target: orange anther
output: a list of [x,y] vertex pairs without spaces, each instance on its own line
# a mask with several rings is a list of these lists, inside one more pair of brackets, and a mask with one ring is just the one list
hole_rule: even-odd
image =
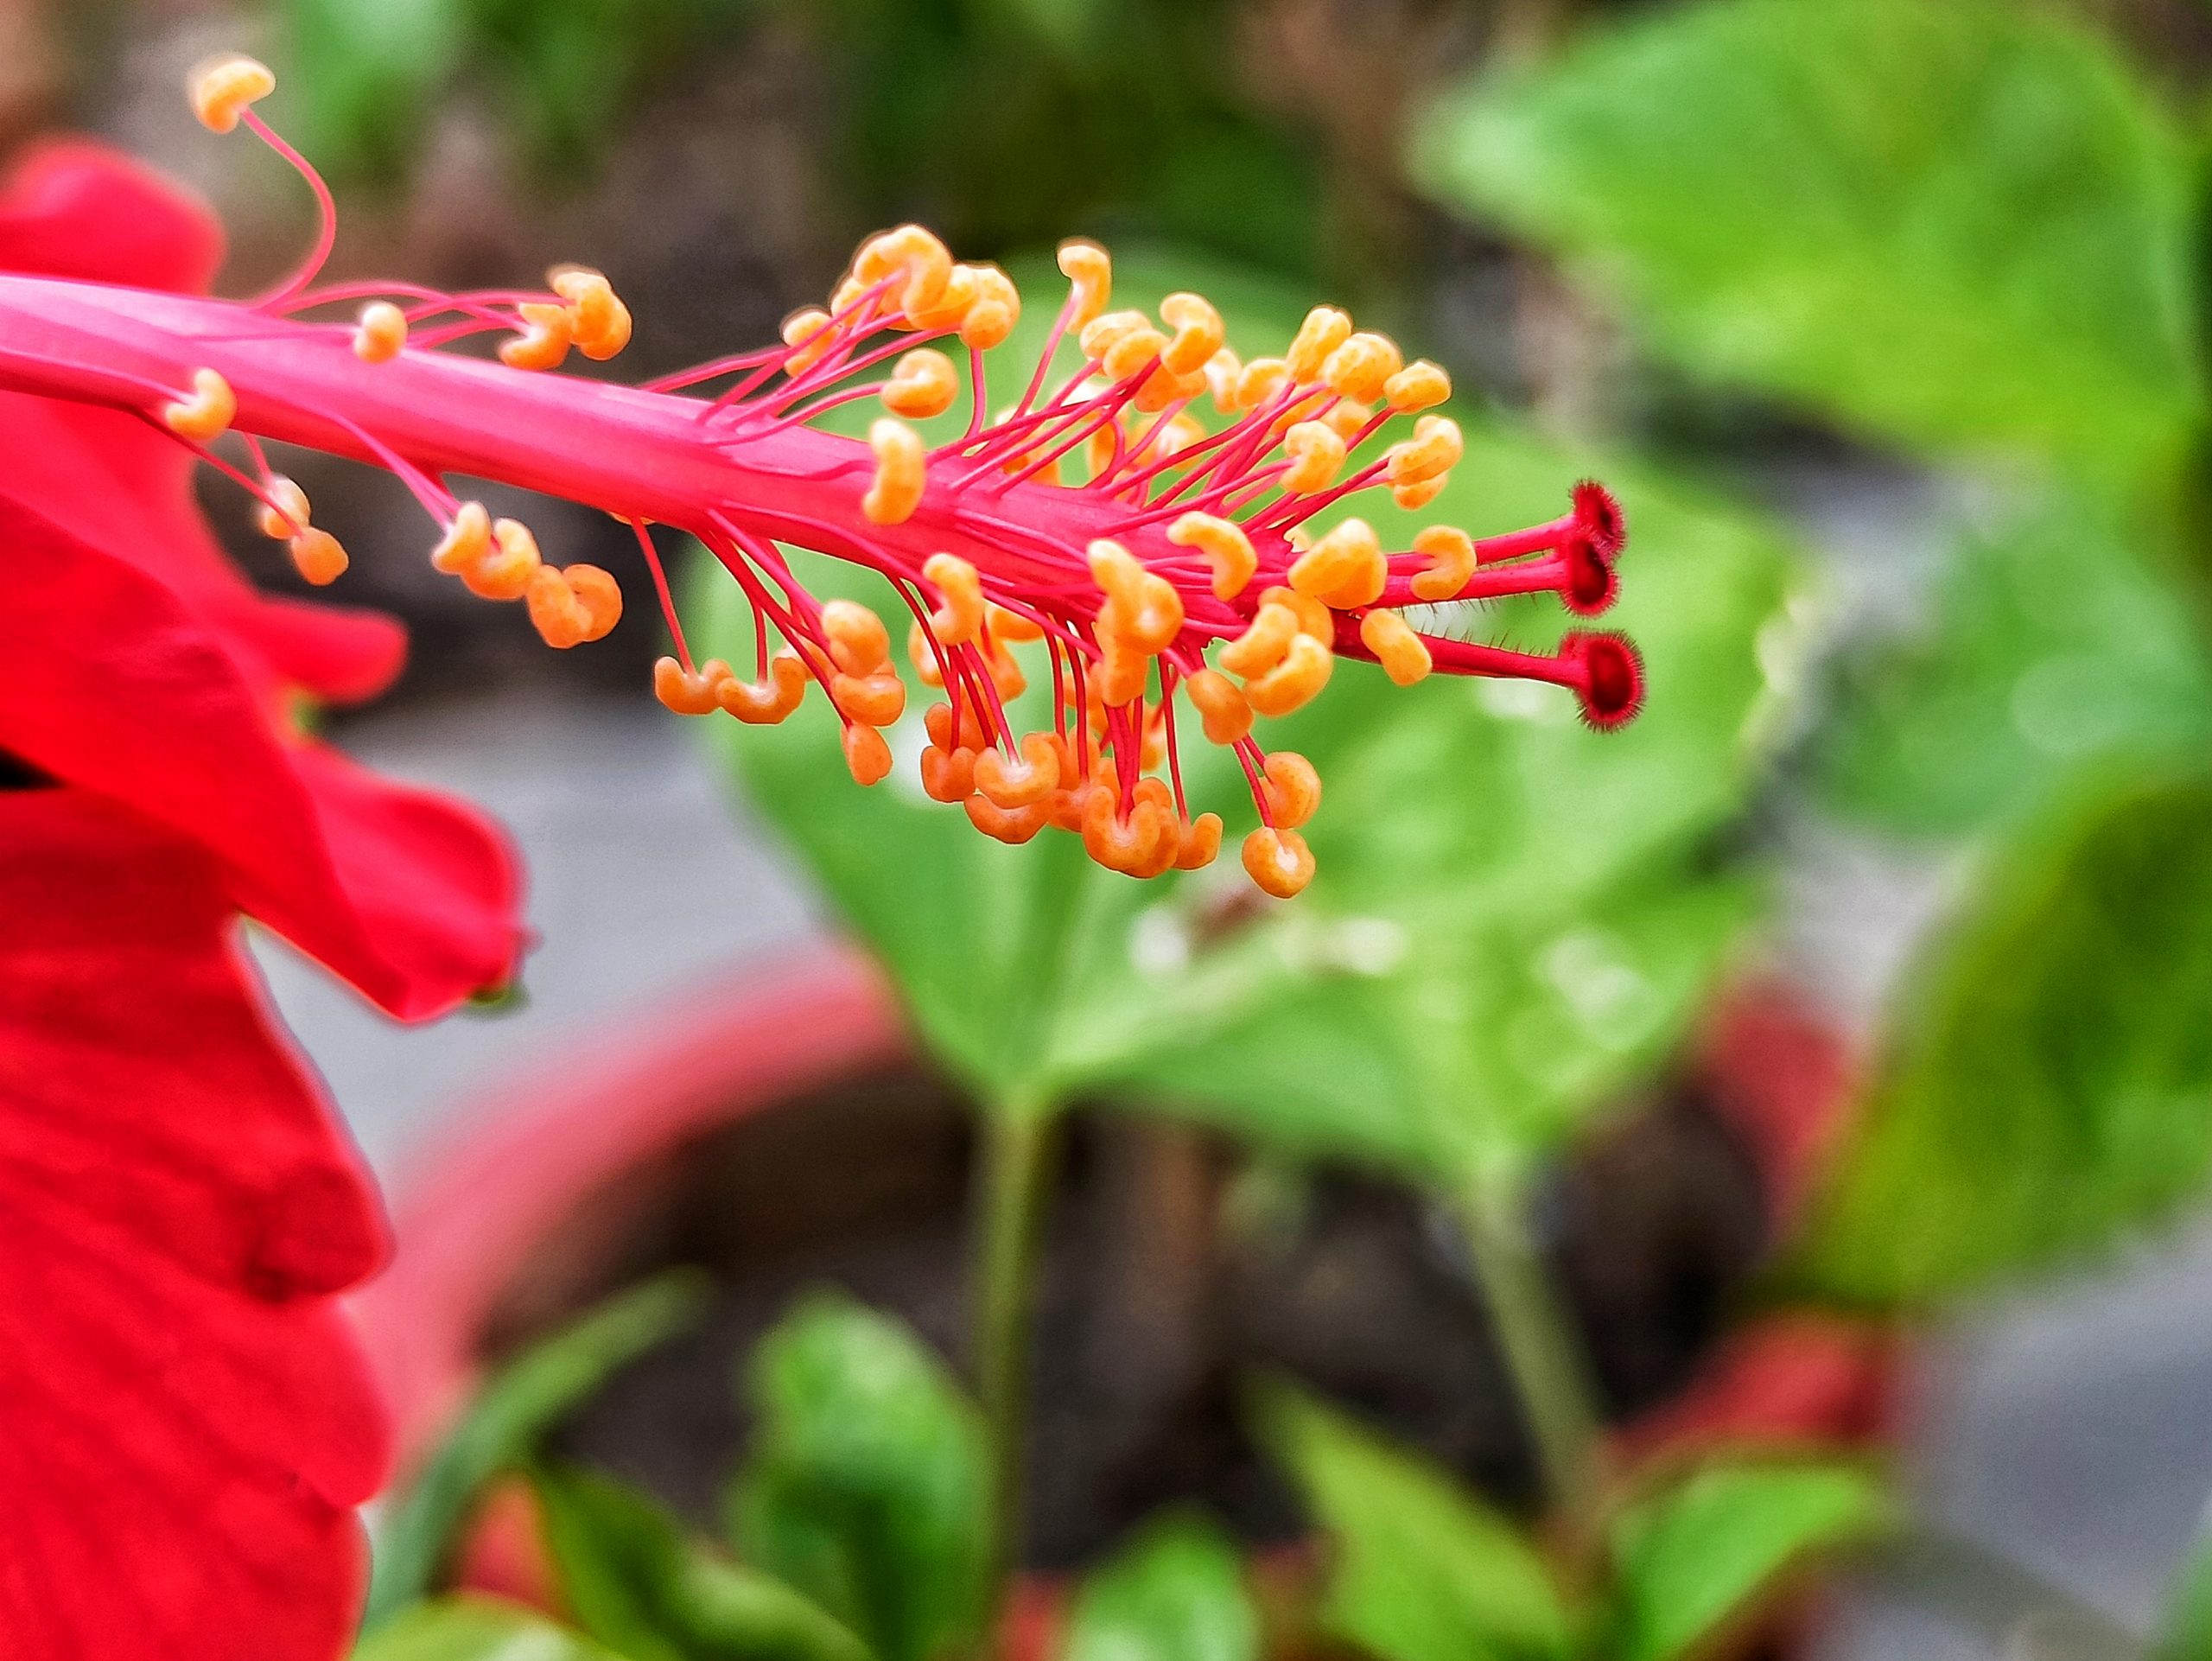
[[1300,632],[1298,614],[1289,607],[1277,602],[1264,601],[1243,634],[1222,647],[1217,658],[1224,669],[1247,678],[1268,673],[1281,662]]
[[877,463],[874,481],[862,499],[862,512],[870,522],[880,525],[898,525],[910,519],[919,504],[925,485],[926,451],[914,430],[892,417],[877,419],[870,427],[869,442]]
[[1109,380],[1119,381],[1136,373],[1160,359],[1168,343],[1166,336],[1146,322],[1117,336],[1102,351],[1097,360],[1103,373]]
[[850,600],[835,597],[822,605],[819,626],[836,668],[849,676],[869,675],[886,665],[889,656],[889,637],[881,619],[868,607]]
[[716,687],[731,677],[728,665],[718,659],[708,661],[698,672],[686,672],[676,658],[663,655],[654,665],[654,689],[657,698],[676,714],[697,716],[709,714],[717,707]]
[[1325,488],[1333,480],[1346,459],[1346,446],[1343,438],[1325,422],[1309,420],[1292,423],[1284,436],[1283,447],[1291,464],[1279,480],[1283,491],[1293,493],[1314,493]]
[[939,591],[940,603],[930,614],[930,627],[946,646],[967,644],[979,638],[987,614],[978,572],[971,563],[950,553],[940,552],[932,555],[923,563],[923,578]]
[[1185,624],[1185,613],[1180,596],[1171,582],[1152,571],[1119,543],[1101,538],[1088,544],[1087,559],[1096,585],[1109,598],[1097,623],[1103,646],[1108,634],[1126,641],[1144,653],[1155,653],[1171,645]]
[[1351,517],[1334,526],[1293,563],[1288,575],[1294,590],[1338,610],[1351,609],[1371,604],[1381,595],[1388,581],[1388,566],[1375,531],[1364,520]]
[[234,130],[246,108],[273,91],[276,81],[271,71],[259,61],[242,54],[226,54],[205,60],[194,67],[188,79],[189,97],[197,119],[212,131],[226,134]]
[[938,301],[950,277],[953,261],[941,239],[919,225],[907,224],[868,239],[855,256],[852,277],[865,286],[895,274],[905,277],[903,288],[894,290],[891,301],[909,318],[924,312]]
[[632,331],[632,317],[602,272],[579,265],[562,265],[549,272],[549,287],[566,302],[570,338],[578,349],[593,360],[605,360],[618,355],[630,341]]
[[958,329],[962,343],[978,350],[988,350],[1003,342],[1012,333],[1020,315],[1020,296],[1014,283],[996,265],[982,264],[973,267],[977,287],[976,297]]
[[1287,750],[1269,753],[1263,764],[1264,785],[1271,817],[1280,828],[1296,828],[1307,823],[1320,805],[1322,785],[1317,771],[1302,754]]
[[1261,605],[1281,605],[1290,609],[1298,620],[1300,632],[1333,647],[1335,637],[1334,614],[1324,602],[1287,587],[1271,587],[1263,590],[1261,596]]
[[1000,748],[985,748],[975,761],[975,788],[1001,808],[1018,808],[1040,802],[1059,786],[1058,754],[1050,734],[1031,733],[1020,741],[1019,756],[1010,757]]
[[890,773],[893,761],[887,744],[878,729],[861,723],[848,723],[843,729],[842,744],[848,767],[855,782],[864,786],[875,785]]
[[933,747],[944,751],[957,748],[980,751],[988,741],[972,700],[963,704],[957,734],[955,730],[951,706],[943,702],[931,704],[925,711],[925,726]]
[[1249,834],[1243,843],[1243,865],[1255,885],[1272,896],[1289,900],[1303,891],[1314,875],[1314,860],[1304,839],[1294,830],[1275,830],[1262,827]]
[[964,748],[949,750],[931,746],[924,748],[919,760],[920,777],[925,794],[942,803],[962,802],[975,791],[974,773],[977,752]]
[[1440,496],[1448,482],[1448,474],[1439,474],[1427,479],[1394,485],[1390,487],[1392,498],[1398,507],[1407,512],[1416,512],[1429,506]]
[[214,369],[202,366],[193,372],[193,394],[166,404],[162,414],[167,426],[181,437],[200,443],[210,442],[228,429],[236,414],[236,398],[226,379]]
[[1242,526],[1230,520],[1196,511],[1183,513],[1172,523],[1166,534],[1170,544],[1196,549],[1211,567],[1213,592],[1219,599],[1230,600],[1248,586],[1256,569],[1257,556]]
[[1148,682],[1152,658],[1117,636],[1102,642],[1103,656],[1090,674],[1088,684],[1103,707],[1119,707],[1143,696]]
[[1437,603],[1453,598],[1473,576],[1478,561],[1473,542],[1465,531],[1455,526],[1440,525],[1426,527],[1413,538],[1413,551],[1427,558],[1428,565],[1411,578],[1410,587],[1416,599]]
[[480,503],[472,501],[461,503],[442,539],[430,556],[432,567],[445,574],[466,576],[490,552],[492,545],[492,523],[486,509]]
[[1043,638],[1042,626],[1018,612],[994,604],[988,608],[988,627],[993,636],[1001,641],[1017,643],[1032,641]]
[[1247,680],[1243,693],[1256,714],[1274,717],[1287,715],[1313,699],[1327,682],[1333,669],[1334,656],[1330,647],[1313,636],[1301,633],[1292,640],[1281,663],[1270,670]]
[[310,524],[310,507],[308,497],[300,486],[288,476],[271,474],[264,485],[264,493],[269,500],[257,508],[257,524],[264,535],[276,540],[289,540]]
[[1176,333],[1162,357],[1163,366],[1173,375],[1181,376],[1203,370],[1213,355],[1224,347],[1224,329],[1220,314],[1207,300],[1193,292],[1176,292],[1161,300],[1159,310],[1160,318]]
[[880,395],[885,408],[894,414],[913,418],[927,418],[940,415],[950,407],[957,393],[958,380],[951,363],[940,353],[924,347],[901,355]]
[[1394,485],[1422,481],[1446,474],[1464,455],[1464,438],[1457,422],[1447,417],[1424,415],[1415,420],[1414,436],[1391,447],[1388,453],[1386,478]]
[[1199,711],[1205,737],[1216,745],[1231,745],[1249,733],[1254,717],[1249,703],[1237,686],[1225,675],[1213,669],[1203,669],[1187,678],[1182,684],[1193,706]]
[[919,620],[909,624],[907,640],[907,650],[911,664],[918,680],[925,685],[934,688],[942,688],[943,672],[932,646],[929,632]]
[[1111,295],[1111,261],[1103,247],[1082,238],[1062,241],[1058,249],[1058,268],[1071,280],[1072,305],[1071,326],[1078,328],[1103,313]]
[[569,315],[565,306],[544,302],[523,302],[516,309],[522,323],[521,330],[501,345],[499,354],[502,361],[513,368],[540,371],[556,368],[564,360],[571,342]]
[[1157,368],[1141,382],[1131,401],[1133,409],[1141,413],[1154,414],[1196,398],[1206,391],[1207,383],[1203,368],[1182,376],[1173,375],[1163,367]]
[[491,527],[491,549],[473,565],[461,572],[465,586],[480,597],[496,600],[515,600],[525,595],[543,562],[533,535],[524,524],[511,519],[499,519]]
[[[778,725],[800,706],[811,677],[804,661],[795,652],[784,649],[771,658],[768,678],[757,683],[740,680],[722,665],[722,675],[714,684],[715,699],[721,709],[745,724]],[[717,665],[710,662],[704,668],[710,678]]]
[[894,724],[904,711],[906,689],[896,673],[887,666],[862,677],[840,673],[831,678],[831,695],[839,710],[849,719],[871,727],[881,728]]
[[356,357],[367,363],[383,363],[396,358],[406,344],[409,334],[408,320],[399,307],[389,301],[372,301],[360,310],[352,344]]
[[1127,870],[1128,875],[1144,880],[1157,877],[1175,866],[1181,850],[1183,823],[1167,784],[1159,778],[1148,777],[1139,780],[1133,795],[1137,809],[1151,807],[1157,827],[1150,851]]
[[799,309],[784,320],[779,334],[786,347],[791,348],[783,365],[787,373],[797,376],[812,366],[835,345],[839,334],[830,328],[831,315],[818,307]]
[[957,264],[951,267],[943,290],[934,302],[919,309],[909,311],[903,321],[904,328],[932,332],[959,329],[976,302],[979,289],[977,272],[974,268]]
[[1313,307],[1303,321],[1286,356],[1287,367],[1300,384],[1313,382],[1319,378],[1325,360],[1352,334],[1352,321],[1347,314],[1332,306]]
[[1216,409],[1225,415],[1240,408],[1236,392],[1243,376],[1243,365],[1234,350],[1224,346],[1215,353],[1205,366],[1205,374]]
[[1155,853],[1169,815],[1164,814],[1156,800],[1147,798],[1135,799],[1125,818],[1119,812],[1116,793],[1109,784],[1094,783],[1083,807],[1082,833],[1086,850],[1099,865],[1132,876],[1143,869]]
[[1381,334],[1363,332],[1352,334],[1331,352],[1319,369],[1321,381],[1342,397],[1369,404],[1383,396],[1386,383],[1404,366],[1402,353],[1394,341]]
[[1412,413],[1445,404],[1452,395],[1448,372],[1430,360],[1420,360],[1409,364],[1386,379],[1382,395],[1393,413]]
[[1370,405],[1355,401],[1341,398],[1323,414],[1320,419],[1344,442],[1348,449],[1367,425],[1373,412]]
[[1087,360],[1098,363],[1125,338],[1147,332],[1157,334],[1146,315],[1140,310],[1124,309],[1099,315],[1083,325],[1077,334],[1078,347]]
[[973,825],[983,834],[1010,845],[1020,845],[1033,839],[1050,820],[1048,806],[1043,802],[1012,809],[1001,807],[979,792],[965,799],[964,808]]
[[1281,358],[1257,358],[1243,365],[1236,379],[1231,407],[1243,410],[1255,410],[1293,379],[1287,364]]
[[584,563],[560,570],[541,565],[531,578],[525,597],[532,624],[548,645],[561,650],[603,638],[620,619],[622,606],[620,589],[613,576],[602,569]]
[[1018,698],[1027,689],[1027,675],[1003,640],[995,639],[991,644],[991,650],[986,659],[986,667],[1001,702]]
[[1217,813],[1206,812],[1181,825],[1177,854],[1174,862],[1175,869],[1187,871],[1203,869],[1211,864],[1217,856],[1223,836],[1223,821]]
[[1427,677],[1433,668],[1432,654],[1416,633],[1396,611],[1378,609],[1369,612],[1361,620],[1360,639],[1395,684],[1402,686],[1410,685]]
[[289,552],[295,568],[308,582],[318,586],[328,585],[346,570],[350,559],[340,542],[327,531],[309,526],[289,538]]

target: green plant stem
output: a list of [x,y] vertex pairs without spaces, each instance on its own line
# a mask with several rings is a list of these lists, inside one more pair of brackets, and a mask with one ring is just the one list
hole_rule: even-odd
[[1511,1383],[1536,1451],[1549,1509],[1572,1528],[1589,1520],[1596,1509],[1600,1422],[1585,1353],[1525,1227],[1522,1194],[1517,1185],[1478,1184],[1468,1190],[1459,1208],[1476,1281],[1481,1289]]
[[1049,1107],[1025,1105],[1011,1110],[1003,1106],[985,1115],[978,1195],[978,1232],[972,1274],[974,1367],[985,1422],[990,1466],[985,1587],[987,1611],[1001,1607],[1007,1581],[1018,1564],[1025,1490],[1028,1366],[1039,1245],[1057,1166],[1059,1118]]

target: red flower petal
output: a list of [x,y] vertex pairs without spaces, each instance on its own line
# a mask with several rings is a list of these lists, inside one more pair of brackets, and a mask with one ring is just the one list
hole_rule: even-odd
[[14,169],[0,197],[0,269],[176,291],[207,292],[224,256],[221,226],[202,200],[168,177],[105,145],[82,139],[53,139],[38,145]]
[[281,740],[256,689],[200,616],[141,569],[0,493],[0,546],[10,563],[8,673],[0,677],[0,746],[54,777],[121,801],[207,848],[224,863],[233,903],[266,922],[401,1019],[425,1018],[509,976],[521,945],[513,862],[499,833],[464,805],[429,792],[384,784],[326,754]]
[[328,1111],[275,1036],[245,971],[219,869],[206,855],[119,807],[73,789],[0,794],[0,1631],[22,1661],[234,1661],[342,1654],[358,1608],[365,1558],[353,1506],[375,1490],[388,1462],[385,1427],[363,1359],[328,1295],[376,1267],[385,1237],[372,1197]]

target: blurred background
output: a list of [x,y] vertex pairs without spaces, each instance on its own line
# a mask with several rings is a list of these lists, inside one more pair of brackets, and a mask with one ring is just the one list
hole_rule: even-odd
[[[2164,0],[0,0],[0,129],[100,132],[206,190],[233,232],[229,292],[281,270],[310,231],[310,204],[272,157],[200,131],[177,92],[186,67],[219,47],[257,52],[281,72],[270,117],[328,173],[342,207],[334,274],[501,285],[568,258],[605,268],[638,316],[628,379],[752,346],[825,291],[860,237],[908,218],[1020,273],[1065,234],[1097,237],[1137,272],[1215,294],[1248,354],[1328,299],[1451,369],[1479,436],[1452,506],[1478,533],[1540,518],[1580,473],[1615,484],[1631,521],[1622,619],[1651,655],[1651,715],[1611,739],[1505,697],[1341,737],[1379,821],[1439,813],[1475,838],[1480,901],[1420,861],[1434,840],[1325,847],[1308,991],[1352,1023],[1422,914],[1465,939],[1428,971],[1465,995],[1443,1071],[1460,1125],[1535,1186],[1535,1231],[1581,1308],[1615,1416],[1665,1400],[1749,1311],[1804,1304],[1910,1333],[1878,1416],[1924,1514],[2130,1626],[2151,1625],[2212,1488],[2212,818],[2199,772],[2212,739],[2212,503],[2201,331],[2212,5]],[[789,971],[856,925],[912,1002],[944,963],[914,956],[804,810],[841,824],[836,759],[703,746],[647,693],[661,636],[626,531],[575,509],[530,506],[542,543],[616,571],[633,603],[602,646],[548,653],[515,609],[476,605],[432,574],[393,480],[304,456],[292,468],[354,552],[347,598],[404,616],[416,644],[399,690],[331,729],[379,768],[465,792],[506,822],[527,859],[539,945],[511,1003],[419,1032],[387,1026],[280,949],[263,952],[275,995],[398,1201],[518,1098]],[[1438,1271],[1382,1103],[1289,1125],[1224,1033],[1124,1050],[1093,1079],[1263,1153],[1225,1181],[1249,1214],[1294,1203],[1305,1230],[1274,1318],[1324,1348],[1370,1342],[1331,1311],[1332,1289]],[[1479,1331],[1459,1375],[1447,1315],[1414,1296],[1369,1353],[1435,1346],[1434,1378],[1332,1379],[1504,1493],[1521,1456],[1451,1403],[1484,1389]],[[1811,1652],[1831,1657],[1995,1655],[2006,1639],[1866,1582],[1834,1603]],[[1180,972],[1224,901],[1212,890],[1116,916],[1109,961]],[[1083,1181],[1172,1186],[1180,1142],[1100,1130]],[[246,535],[245,504],[211,488],[207,508],[266,585],[296,586],[280,547]],[[1089,1550],[1084,1520],[1046,1518],[1044,1556]],[[1523,775],[1576,751],[1564,795]]]

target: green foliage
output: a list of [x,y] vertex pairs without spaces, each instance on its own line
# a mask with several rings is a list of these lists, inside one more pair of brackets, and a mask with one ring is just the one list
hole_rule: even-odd
[[975,1633],[981,1614],[986,1460],[978,1417],[936,1358],[901,1326],[840,1297],[823,1295],[804,1304],[765,1339],[751,1360],[748,1392],[756,1422],[753,1447],[729,1494],[730,1532],[747,1562],[797,1587],[865,1640],[880,1661],[924,1661]]
[[[1625,493],[1634,529],[1620,620],[1645,652],[1653,697],[1626,732],[1599,737],[1577,726],[1567,693],[1445,679],[1400,690],[1368,666],[1347,664],[1317,704],[1263,735],[1314,760],[1330,793],[1310,832],[1322,875],[1302,899],[1224,937],[1205,919],[1241,881],[1233,851],[1252,808],[1234,762],[1193,737],[1185,750],[1193,811],[1221,811],[1231,830],[1221,870],[1143,885],[1099,869],[1057,832],[1012,850],[977,836],[960,812],[925,799],[912,775],[921,738],[918,708],[893,735],[893,777],[864,792],[844,773],[826,707],[768,730],[713,722],[714,738],[893,975],[930,1045],[994,1105],[1046,1103],[1100,1085],[1172,1098],[1172,1104],[1297,1152],[1351,1155],[1427,1175],[1524,1158],[1675,1041],[1755,896],[1740,877],[1706,875],[1702,843],[1742,809],[1794,671],[1784,550],[1758,523],[1632,479]],[[1497,527],[1555,515],[1580,471],[1565,458],[1465,413],[1471,449],[1433,518]],[[1204,285],[1252,350],[1288,338],[1302,310],[1290,295],[1246,277],[1140,255],[1117,271],[1117,297],[1144,304],[1178,282]],[[748,665],[753,652],[743,599],[712,570],[687,607],[703,651]],[[901,610],[874,580],[818,562],[804,563],[808,582]],[[1521,635],[1558,625],[1533,606],[1500,614]],[[1044,725],[1050,699],[1039,666],[1020,719]],[[1398,537],[1418,523],[1384,503],[1362,511]],[[1007,361],[1036,349],[1043,322],[1033,315]]]
[[671,1274],[639,1286],[594,1310],[517,1359],[487,1384],[398,1502],[378,1537],[365,1626],[372,1628],[429,1591],[455,1535],[488,1480],[525,1461],[540,1437],[618,1370],[690,1322],[704,1301],[704,1285],[692,1275]]
[[2212,783],[2132,784],[2062,811],[1990,871],[1918,985],[1908,990],[1901,1032],[1805,1239],[1795,1275],[1818,1292],[1859,1301],[1917,1303],[2080,1252],[2200,1193],[2212,1157]]
[[1236,1544],[1202,1517],[1173,1516],[1153,1524],[1115,1558],[1087,1576],[1076,1601],[1062,1661],[1257,1661],[1261,1640],[1257,1616],[1244,1589],[1243,1560]]
[[1599,34],[1556,63],[1471,89],[1445,105],[1421,143],[1415,170],[1443,198],[1496,216],[1625,298],[1659,348],[1696,374],[1780,395],[1866,432],[1941,451],[2017,448],[2054,455],[2099,478],[2127,481],[2173,455],[2203,404],[2192,360],[2191,181],[2189,153],[2143,85],[2098,37],[2045,9],[1980,0],[1710,0]]
[[588,1633],[633,1661],[868,1661],[869,1651],[853,1633],[798,1592],[766,1574],[726,1561],[684,1537],[677,1523],[648,1498],[601,1475],[568,1467],[540,1467],[531,1473],[565,1604]]
[[352,1661],[616,1661],[606,1650],[528,1610],[485,1597],[456,1597],[416,1605],[378,1628],[355,1648]]
[[1294,1477],[1315,1521],[1332,1537],[1337,1555],[1321,1616],[1331,1632],[1386,1661],[1534,1661],[1572,1653],[1576,1620],[1538,1553],[1514,1524],[1433,1468],[1310,1397],[1278,1385],[1262,1400],[1262,1432],[1273,1454]]
[[1958,834],[2042,810],[2087,767],[2154,763],[2199,751],[2212,735],[2212,674],[2192,627],[2188,601],[2168,575],[2147,563],[2131,540],[2079,501],[2046,497],[1962,545],[1925,627],[1858,665],[1824,739],[1827,797],[1846,813],[1906,834]]
[[295,133],[332,175],[390,178],[404,171],[429,121],[430,108],[459,72],[475,69],[504,92],[517,123],[543,162],[568,165],[588,162],[651,77],[729,29],[752,12],[752,0],[283,0],[289,50],[285,67],[303,92]]
[[1783,1575],[1810,1555],[1862,1543],[1893,1525],[1893,1505],[1880,1482],[1863,1469],[1835,1463],[1706,1465],[1676,1486],[1629,1509],[1613,1525],[1612,1541],[1618,1610],[1610,1661],[1667,1661],[1688,1654],[1734,1619],[1751,1610]]
[[2149,1661],[2212,1661],[2212,1528],[2202,1531],[2175,1579],[2158,1639],[2150,1653]]

